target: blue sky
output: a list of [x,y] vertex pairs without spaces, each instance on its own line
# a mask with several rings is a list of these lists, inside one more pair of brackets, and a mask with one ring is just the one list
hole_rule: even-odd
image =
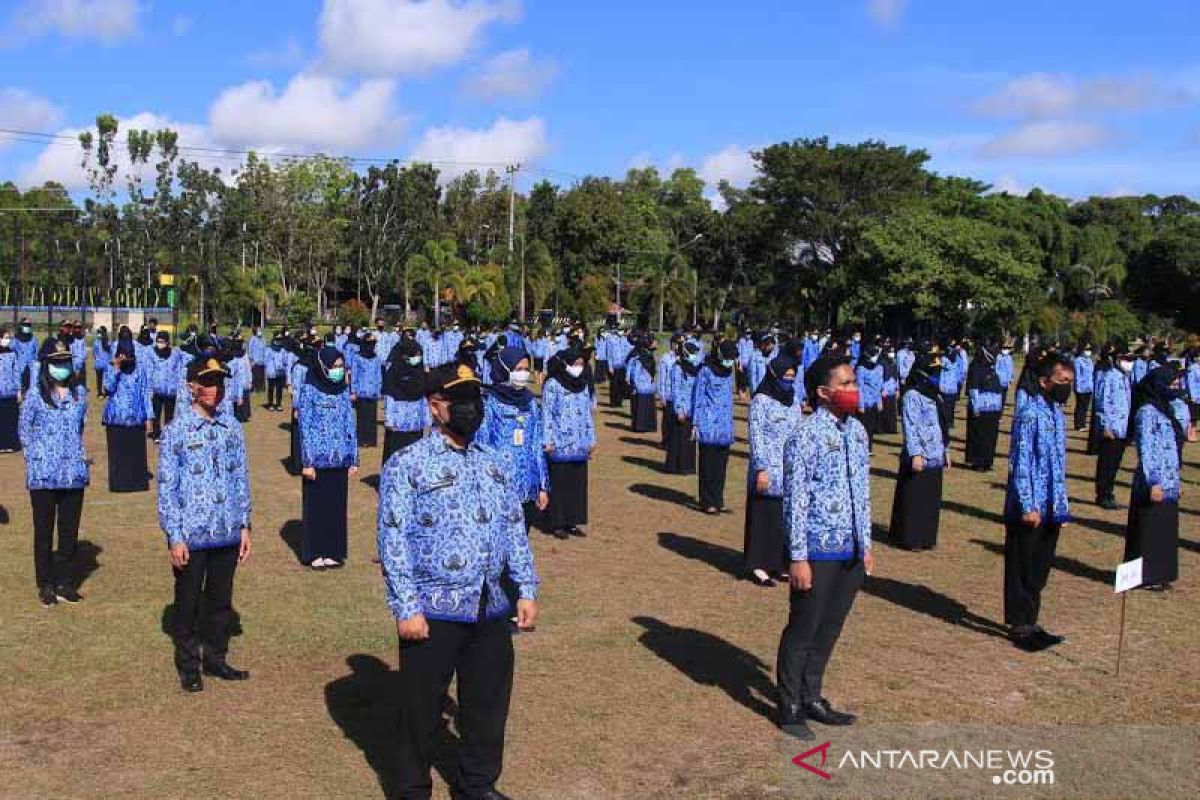
[[[524,181],[545,177],[564,184],[583,174],[621,175],[631,165],[694,166],[710,184],[723,178],[742,185],[754,175],[748,150],[785,139],[826,134],[838,142],[874,138],[928,149],[939,172],[969,175],[1021,193],[1036,185],[1069,197],[1119,193],[1200,194],[1200,19],[1194,0],[1055,2],[950,0],[844,0],[837,2],[622,0],[282,0],[254,2],[135,0],[3,0],[0,4],[0,129],[71,134],[104,110],[137,127],[174,126],[187,146],[435,160],[449,175],[475,165],[527,164]],[[81,187],[76,145],[22,142],[0,133],[0,178],[27,184],[50,178]],[[233,157],[202,156],[231,167]]]

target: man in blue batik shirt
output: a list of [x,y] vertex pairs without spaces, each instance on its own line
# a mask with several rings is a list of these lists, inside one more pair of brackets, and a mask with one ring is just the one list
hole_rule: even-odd
[[230,666],[226,660],[232,617],[232,595],[235,570],[250,556],[250,493],[244,435],[232,412],[221,410],[228,370],[217,358],[196,359],[187,365],[186,380],[192,404],[164,429],[160,443],[158,473],[158,515],[166,538],[175,579],[174,614],[172,624],[176,665],[183,690],[196,693],[203,689],[201,673],[225,680],[246,680],[250,673]]
[[1038,624],[1041,594],[1047,583],[1061,527],[1070,519],[1066,481],[1066,423],[1062,407],[1071,396],[1074,371],[1072,359],[1051,353],[1042,358],[1034,368],[1039,392],[1025,403],[1014,419],[1010,447],[1010,464],[1005,503],[1005,559],[1004,592],[1005,623],[1010,626],[1010,637],[1017,647],[1028,652],[1037,652],[1061,643],[1066,638],[1046,632]]
[[464,739],[452,792],[466,798],[501,798],[494,787],[501,773],[504,737],[512,685],[514,658],[510,626],[511,604],[500,584],[505,573],[517,589],[516,613],[518,629],[531,630],[536,622],[538,581],[525,528],[522,506],[512,481],[495,452],[474,440],[485,415],[479,379],[469,365],[449,364],[429,372],[425,390],[436,431],[391,457],[381,477],[378,519],[378,545],[389,607],[396,620],[400,643],[399,693],[401,710],[396,795],[407,798],[429,798],[432,788],[430,770],[440,735],[443,699],[451,677],[457,673],[459,735]]

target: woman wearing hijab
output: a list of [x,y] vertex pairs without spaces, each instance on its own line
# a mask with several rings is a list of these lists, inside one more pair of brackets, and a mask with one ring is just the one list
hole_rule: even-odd
[[165,331],[159,331],[155,338],[155,344],[147,358],[145,364],[152,394],[153,428],[150,438],[155,441],[159,441],[163,427],[171,423],[175,413],[177,385],[179,370],[179,355],[170,343],[170,335]]
[[20,356],[13,346],[12,337],[7,327],[0,327],[0,453],[11,453],[22,449],[18,433],[19,422],[19,406],[23,395]]
[[991,346],[981,346],[969,367],[967,378],[968,408],[968,418],[965,457],[965,462],[970,469],[983,472],[991,471],[995,454],[1004,397],[1004,391],[995,368],[996,352]]
[[267,398],[265,409],[278,412],[282,410],[282,401],[283,389],[286,382],[286,372],[287,358],[285,346],[286,339],[282,333],[277,333],[271,340],[269,345],[265,349],[263,354],[262,373],[266,382]]
[[375,447],[377,443],[377,426],[378,404],[382,381],[382,369],[376,349],[377,341],[373,333],[368,332],[359,339],[358,350],[351,358],[351,400],[355,407],[358,440],[361,447]]
[[1093,372],[1093,392],[1089,411],[1088,432],[1086,451],[1086,455],[1097,455],[1103,434],[1098,418],[1103,399],[1102,391],[1107,379],[1106,374],[1117,367],[1117,356],[1113,344],[1106,344],[1101,349],[1099,359]]
[[340,351],[328,344],[317,352],[305,374],[305,383],[301,386],[296,405],[299,416],[303,511],[302,561],[318,571],[342,566],[347,556],[347,518],[348,478],[357,474],[358,460],[356,426],[346,379],[345,361]]
[[234,418],[244,424],[251,420],[251,399],[253,384],[252,364],[245,350],[245,342],[239,335],[228,340],[228,361],[226,365],[230,372],[228,380],[228,391],[232,394],[234,406]]
[[789,558],[783,515],[783,454],[785,444],[798,430],[803,418],[796,400],[796,378],[800,365],[791,354],[782,353],[767,364],[766,369],[751,399],[749,414],[749,467],[747,475],[747,497],[744,532],[745,566],[759,586],[775,586],[775,577],[784,577],[788,574]]
[[872,345],[861,350],[861,357],[855,369],[859,390],[859,417],[868,435],[868,441],[873,447],[873,437],[882,431],[881,418],[883,411],[883,400],[884,368],[880,361],[880,349],[876,346]]
[[667,446],[665,472],[672,474],[694,474],[696,466],[696,448],[693,424],[693,398],[696,381],[703,357],[699,345],[693,341],[683,341],[679,347],[679,357],[672,371],[671,391],[675,420]]
[[736,343],[722,340],[709,354],[698,373],[693,398],[692,413],[699,449],[698,469],[699,489],[699,506],[706,514],[728,513],[724,497],[729,451],[734,439],[733,397],[736,388],[735,369],[738,354]]
[[893,435],[898,433],[898,398],[901,379],[895,360],[895,350],[893,345],[888,343],[881,359],[884,377],[882,389],[882,409],[879,422],[879,433]]
[[1127,527],[1124,560],[1143,559],[1143,587],[1157,591],[1167,589],[1178,577],[1178,537],[1180,486],[1180,448],[1187,434],[1171,408],[1172,402],[1183,397],[1179,370],[1170,364],[1151,369],[1138,385],[1139,405],[1134,418],[1134,435],[1138,457],[1132,488]]
[[484,419],[475,440],[493,449],[502,463],[510,485],[522,504],[527,533],[537,512],[545,510],[549,500],[549,479],[543,450],[542,411],[539,402],[528,388],[532,378],[530,359],[524,348],[507,346],[498,352],[493,360],[492,375],[493,384],[484,389]]
[[655,397],[655,380],[657,373],[657,365],[654,358],[653,343],[650,337],[646,335],[637,339],[637,345],[627,360],[626,379],[631,395],[631,413],[632,431],[637,433],[658,431],[657,411]]
[[112,354],[108,331],[105,326],[100,326],[96,331],[92,344],[93,356],[93,364],[95,372],[97,391],[97,396],[101,398],[105,397],[103,386],[105,372],[110,368]]
[[[425,377],[422,348],[414,339],[405,337],[394,347],[383,379],[384,411],[385,432],[382,465],[386,465],[392,455],[422,438],[432,421],[425,395]],[[474,368],[474,353],[472,349],[469,353],[471,361],[467,366]],[[463,351],[460,347],[460,357]]]
[[104,388],[108,396],[101,420],[105,427],[108,453],[109,488],[111,492],[139,492],[149,490],[146,437],[142,431],[152,431],[154,414],[148,370],[139,364],[132,337],[118,341],[112,368],[106,375]]
[[679,334],[672,334],[667,352],[659,360],[657,367],[656,391],[657,397],[663,408],[663,415],[661,437],[661,444],[664,449],[668,446],[672,430],[676,420],[671,393],[671,384],[674,366],[678,358],[678,349],[683,337]]
[[[41,604],[48,608],[59,601],[74,603],[82,599],[71,581],[71,563],[74,557],[85,487],[89,484],[89,466],[83,443],[83,432],[87,411],[87,393],[73,367],[69,344],[60,338],[45,341],[38,358],[40,365],[36,383],[22,403],[19,428],[26,464],[26,483],[29,491],[33,517],[35,575]],[[56,521],[58,530],[58,550],[53,550]]]
[[1042,392],[1038,382],[1035,367],[1048,353],[1047,348],[1039,346],[1028,353],[1021,372],[1018,378],[1015,399],[1014,418],[1030,400],[1039,396]]
[[921,353],[914,362],[901,403],[904,438],[894,496],[889,538],[898,546],[912,550],[927,550],[936,546],[942,498],[943,469],[949,466],[947,447],[948,433],[944,425],[945,413],[941,407],[947,400],[940,389],[943,366],[937,353]]
[[307,336],[294,343],[290,368],[288,372],[288,383],[292,409],[291,415],[289,460],[288,469],[291,474],[300,474],[302,470],[301,455],[301,427],[299,419],[300,409],[299,399],[301,392],[307,381],[307,374],[314,357],[315,342]]
[[592,411],[594,402],[585,371],[585,353],[574,344],[550,357],[547,366],[547,378],[542,394],[543,432],[543,447],[548,465],[548,481],[551,488],[546,524],[557,538],[564,539],[571,534],[583,536],[579,526],[588,523],[588,462],[595,449],[596,441]]

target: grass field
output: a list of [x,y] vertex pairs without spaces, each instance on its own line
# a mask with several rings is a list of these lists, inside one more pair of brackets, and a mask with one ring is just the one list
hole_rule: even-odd
[[[96,462],[85,503],[80,552],[85,602],[77,606],[38,607],[32,573],[30,516],[21,456],[0,456],[0,760],[4,798],[367,798],[384,796],[391,780],[396,640],[373,555],[376,495],[367,481],[351,485],[350,559],[345,570],[314,575],[297,562],[301,484],[281,466],[289,445],[284,416],[256,408],[247,429],[254,503],[254,554],[238,575],[235,596],[241,627],[229,659],[254,674],[245,685],[208,683],[202,695],[184,695],[178,687],[164,624],[171,600],[171,573],[151,494],[109,495],[98,403],[93,403],[86,442]],[[786,588],[762,589],[740,579],[743,498],[746,467],[745,405],[738,403],[738,439],[730,463],[727,500],[734,514],[713,518],[691,509],[696,478],[663,475],[653,437],[628,432],[627,415],[602,406],[596,419],[600,442],[591,470],[591,524],[586,538],[563,542],[532,533],[543,589],[538,631],[517,637],[518,663],[502,789],[518,798],[762,798],[783,796],[771,709],[775,649],[786,614]],[[1075,522],[1064,531],[1043,607],[1043,622],[1071,640],[1053,651],[1029,656],[1010,647],[1000,631],[1006,421],[996,468],[990,475],[954,470],[947,475],[939,548],[920,555],[878,545],[875,576],[858,599],[826,679],[829,698],[873,723],[926,722],[1195,725],[1200,719],[1199,603],[1194,582],[1200,560],[1200,472],[1195,444],[1186,456],[1179,588],[1167,594],[1135,593],[1130,599],[1122,676],[1114,677],[1119,604],[1112,591],[1112,570],[1122,557],[1125,511],[1106,512],[1091,504],[1093,459],[1083,455],[1083,437],[1071,434],[1068,472]],[[872,501],[877,530],[887,528],[897,457],[897,437],[880,437],[873,460]],[[377,474],[379,450],[365,450],[361,479]],[[1128,500],[1132,450],[1119,479],[1118,498]],[[954,433],[959,454],[965,427],[961,417]]]

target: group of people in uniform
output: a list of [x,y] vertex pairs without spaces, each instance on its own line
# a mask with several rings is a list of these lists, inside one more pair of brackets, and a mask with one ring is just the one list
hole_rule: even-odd
[[[697,509],[723,515],[736,398],[749,399],[749,442],[744,539],[747,575],[763,587],[787,580],[791,606],[778,651],[779,723],[795,737],[812,738],[807,722],[844,726],[855,720],[823,697],[823,675],[858,590],[873,570],[869,461],[876,435],[902,434],[889,537],[895,545],[917,551],[934,548],[957,402],[967,397],[965,466],[984,472],[992,470],[1001,417],[1016,384],[1005,504],[1005,617],[1014,645],[1033,653],[1064,641],[1038,625],[1040,601],[1062,525],[1068,521],[1065,405],[1074,397],[1073,427],[1089,431],[1089,452],[1097,453],[1096,501],[1108,508],[1127,441],[1134,443],[1138,459],[1130,498],[1126,556],[1145,558],[1145,584],[1159,589],[1176,580],[1180,469],[1200,398],[1200,362],[1194,349],[1174,358],[1164,345],[1135,349],[1111,342],[1094,362],[1090,348],[1033,347],[1016,377],[1010,345],[966,338],[924,342],[777,330],[706,339],[697,328],[672,334],[660,355],[658,336],[609,323],[589,342],[585,326],[573,322],[533,331],[517,322],[488,329],[344,327],[320,336],[314,327],[243,337],[189,328],[177,342],[151,320],[140,330],[95,331],[91,350],[107,443],[110,491],[135,492],[149,489],[147,442],[157,443],[158,513],[175,579],[174,658],[184,690],[201,691],[204,675],[232,681],[250,677],[226,661],[234,573],[251,553],[251,499],[244,433],[254,393],[265,392],[264,410],[279,413],[290,396],[290,468],[302,477],[303,563],[318,572],[338,568],[348,559],[347,489],[382,420],[377,554],[401,645],[401,782],[405,796],[426,797],[445,692],[456,674],[463,745],[455,788],[464,797],[496,797],[513,671],[512,634],[536,626],[538,580],[528,534],[535,525],[561,539],[583,535],[588,519],[588,463],[595,454],[597,385],[608,382],[610,407],[629,401],[632,430],[661,435],[665,473],[698,475]],[[69,578],[90,464],[82,442],[88,402],[85,336],[73,321],[38,345],[26,320],[14,336],[0,327],[0,449],[23,449],[34,522],[35,579],[43,606],[82,600]]]

